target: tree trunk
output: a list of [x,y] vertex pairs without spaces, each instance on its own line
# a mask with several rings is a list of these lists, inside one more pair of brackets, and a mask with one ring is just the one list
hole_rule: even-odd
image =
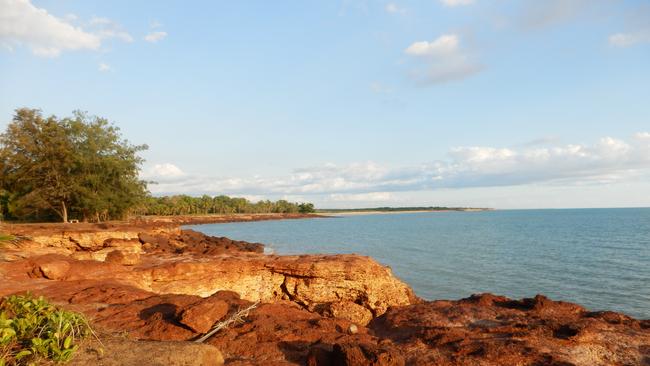
[[64,223],[68,223],[68,215],[67,208],[65,202],[66,201],[61,201],[61,216]]

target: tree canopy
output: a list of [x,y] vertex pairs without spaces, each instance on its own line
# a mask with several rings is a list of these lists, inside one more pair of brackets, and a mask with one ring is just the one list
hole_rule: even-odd
[[146,149],[147,145],[133,145],[123,138],[118,128],[103,118],[90,116],[81,112],[74,112],[73,116],[60,119],[55,116],[44,117],[38,109],[17,109],[14,118],[0,138],[0,188],[2,195],[0,201],[4,215],[20,219],[48,219],[54,216],[65,222],[70,218],[96,221],[121,218],[146,197],[146,182],[139,179],[139,170],[143,160],[137,153]]
[[144,204],[137,212],[146,215],[173,215],[216,214],[255,213],[310,213],[314,212],[314,205],[310,203],[294,203],[283,200],[274,201],[264,200],[254,203],[244,198],[236,197],[230,197],[222,195],[214,197],[204,195],[201,197],[193,197],[185,195],[178,195],[174,196],[150,197],[146,199]]

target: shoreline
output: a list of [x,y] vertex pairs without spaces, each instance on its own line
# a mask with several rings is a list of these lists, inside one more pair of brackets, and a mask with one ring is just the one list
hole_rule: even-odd
[[[118,349],[126,343],[135,355],[148,347],[157,347],[154,353],[166,352],[206,333],[212,326],[244,308],[255,307],[242,320],[210,337],[205,345],[213,355],[223,355],[224,362],[194,360],[189,354],[183,362],[188,365],[354,365],[397,365],[434,364],[441,365],[478,364],[490,366],[517,364],[575,365],[580,366],[619,364],[641,364],[650,357],[650,320],[638,320],[623,314],[608,311],[592,312],[577,304],[552,300],[540,295],[518,300],[490,294],[479,294],[460,300],[425,300],[418,298],[409,285],[394,276],[391,270],[369,257],[357,255],[272,255],[263,253],[264,245],[215,237],[184,229],[181,225],[326,217],[319,215],[212,215],[208,217],[169,217],[131,222],[95,224],[13,224],[11,234],[24,234],[20,241],[0,244],[0,296],[30,291],[37,296],[44,296],[62,307],[83,313],[91,319],[106,343]],[[102,360],[120,361],[120,353],[87,352],[82,347],[77,364],[100,364]],[[599,352],[583,353],[585,347],[596,347]]]
[[204,215],[158,216],[140,216],[126,221],[109,221],[98,223],[70,223],[50,222],[42,223],[0,222],[0,232],[10,232],[19,235],[47,234],[53,232],[84,232],[88,233],[106,231],[119,231],[150,230],[158,228],[193,225],[240,222],[249,222],[317,218],[331,218],[332,216],[321,214],[272,214],[226,214]]

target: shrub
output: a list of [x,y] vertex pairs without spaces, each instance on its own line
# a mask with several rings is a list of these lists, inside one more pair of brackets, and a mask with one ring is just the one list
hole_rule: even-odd
[[79,341],[93,334],[92,330],[84,316],[80,314],[60,309],[46,301],[43,297],[35,298],[28,294],[23,296],[17,295],[6,297],[0,303],[0,366],[11,364],[21,365],[36,362],[47,359],[56,362],[65,362],[70,360],[78,346]]

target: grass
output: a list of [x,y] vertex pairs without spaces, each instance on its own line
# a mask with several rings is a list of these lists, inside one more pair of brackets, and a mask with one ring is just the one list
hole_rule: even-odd
[[63,363],[72,359],[80,341],[92,335],[93,332],[84,316],[80,314],[60,309],[51,304],[41,297],[35,298],[28,294],[26,295],[16,295],[3,298],[0,303],[0,366],[11,365],[26,365],[37,364],[49,361],[57,363]]

